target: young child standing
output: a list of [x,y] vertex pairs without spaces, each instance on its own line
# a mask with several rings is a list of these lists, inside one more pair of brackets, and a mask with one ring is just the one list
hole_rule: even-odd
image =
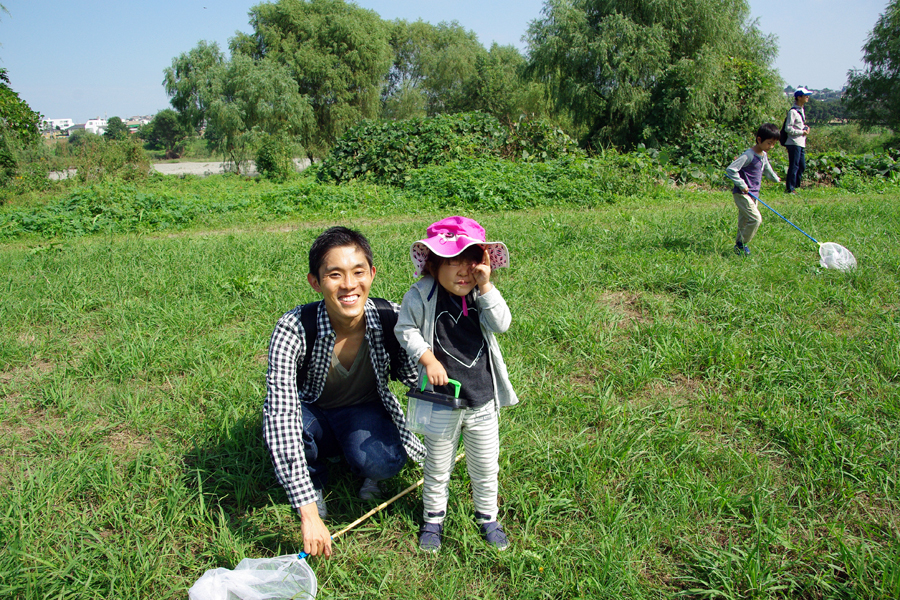
[[[507,370],[494,334],[505,332],[511,324],[510,311],[499,291],[490,281],[492,270],[509,265],[508,249],[502,242],[486,242],[484,229],[473,219],[453,215],[427,227],[427,237],[412,244],[411,254],[416,276],[422,276],[404,296],[395,330],[398,340],[412,360],[418,361],[420,383],[424,377],[431,390],[452,395],[447,380],[453,379],[461,383],[459,395],[469,407],[457,410],[465,448],[467,468],[472,487],[476,521],[486,542],[500,551],[508,548],[508,539],[498,521],[498,502],[499,445],[498,408],[516,404],[518,399],[509,381]],[[424,435],[427,454],[424,466],[423,505],[424,523],[419,532],[419,547],[433,553],[439,549],[448,500],[448,489],[459,441],[458,433],[447,439]]]
[[742,256],[750,256],[749,244],[760,226],[762,219],[756,201],[748,194],[752,194],[758,197],[763,174],[772,181],[779,182],[780,180],[768,161],[767,154],[778,142],[780,133],[776,124],[766,123],[759,127],[756,136],[756,144],[737,157],[732,164],[727,167],[725,174],[735,184],[732,191],[734,202],[738,209],[738,232],[734,252]]

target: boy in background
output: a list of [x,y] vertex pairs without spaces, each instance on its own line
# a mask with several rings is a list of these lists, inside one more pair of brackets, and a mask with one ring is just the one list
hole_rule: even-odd
[[728,166],[725,172],[727,178],[734,182],[733,198],[738,210],[738,232],[733,252],[742,256],[750,256],[749,244],[757,231],[762,221],[756,200],[752,196],[758,196],[763,175],[774,182],[781,182],[768,161],[767,154],[779,141],[780,132],[776,124],[766,123],[760,126],[756,134],[756,144],[737,157],[732,164]]

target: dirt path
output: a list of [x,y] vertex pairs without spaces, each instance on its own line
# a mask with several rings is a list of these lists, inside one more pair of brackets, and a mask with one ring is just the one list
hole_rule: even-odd
[[[224,172],[224,162],[209,161],[188,162],[154,163],[150,168],[165,175],[189,175],[206,176],[212,174],[220,174]],[[75,170],[71,169],[65,172],[58,171],[49,173],[49,178],[55,180],[63,179],[74,176]],[[306,168],[309,164],[308,159],[295,158],[294,162],[298,171]],[[244,174],[251,176],[258,175],[254,164],[251,160]]]

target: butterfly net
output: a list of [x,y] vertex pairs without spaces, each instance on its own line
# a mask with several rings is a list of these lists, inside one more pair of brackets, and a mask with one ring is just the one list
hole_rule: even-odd
[[317,581],[314,573],[304,560],[293,555],[272,558],[254,559],[245,558],[233,569],[219,568],[206,571],[203,575],[189,590],[189,600],[282,600],[286,599],[311,600],[315,598],[317,591]]
[[831,242],[826,242],[819,245],[820,265],[825,268],[846,271],[853,269],[857,266],[857,262],[853,254],[846,248],[838,244]]

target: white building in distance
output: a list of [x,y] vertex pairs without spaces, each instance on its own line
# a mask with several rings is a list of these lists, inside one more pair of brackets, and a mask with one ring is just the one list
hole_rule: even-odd
[[86,132],[87,131],[98,135],[102,135],[105,133],[108,123],[106,119],[102,119],[98,117],[96,118],[87,120],[84,126]]
[[124,122],[130,133],[136,133],[141,126],[150,123],[153,117],[137,116],[132,116],[132,117],[124,121]]
[[41,130],[55,130],[59,129],[64,131],[75,124],[73,120],[69,118],[63,119],[51,119],[43,120],[41,124]]

